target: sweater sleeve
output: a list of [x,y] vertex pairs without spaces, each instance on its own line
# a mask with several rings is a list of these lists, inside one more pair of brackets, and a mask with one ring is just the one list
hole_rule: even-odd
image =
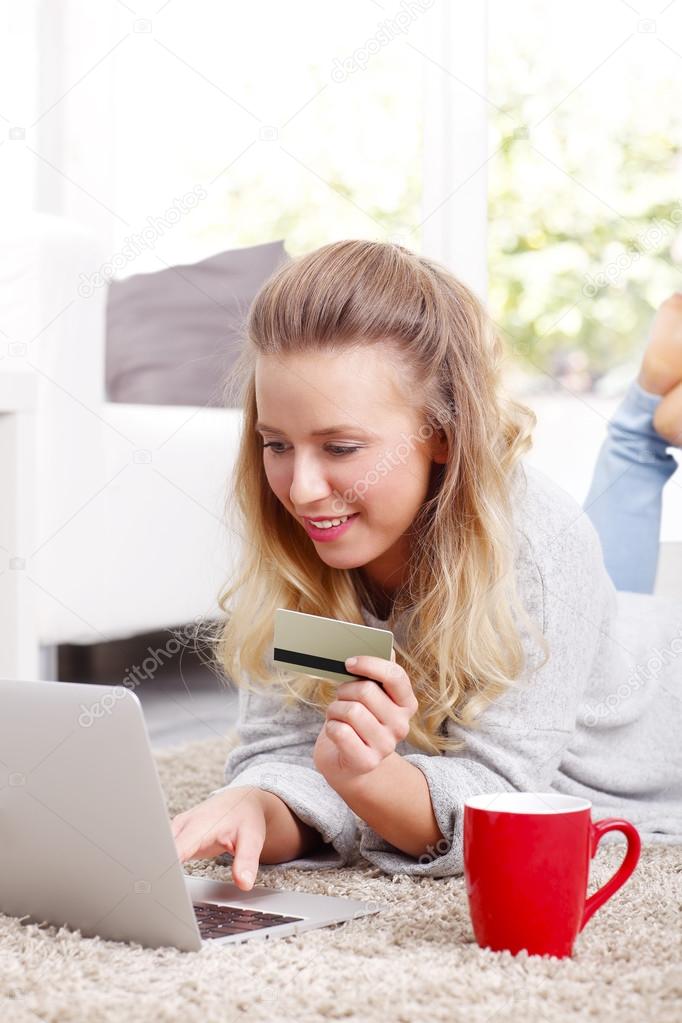
[[[350,861],[357,830],[357,817],[314,766],[312,758],[314,746],[324,720],[321,711],[302,703],[286,706],[280,689],[254,686],[254,691],[239,687],[239,713],[236,728],[240,743],[229,752],[224,769],[226,785],[214,792],[240,786],[254,786],[279,796],[302,822],[318,830],[326,846],[315,854],[286,862],[287,866],[308,869],[340,866]],[[225,852],[219,859],[228,863],[234,858]]]
[[463,834],[464,800],[475,795],[513,791],[548,791],[564,751],[574,732],[579,705],[583,697],[599,647],[605,605],[615,593],[603,567],[600,544],[591,523],[578,512],[573,523],[550,543],[542,544],[540,549],[523,535],[517,556],[516,567],[519,597],[549,643],[549,658],[543,667],[540,645],[521,627],[527,666],[509,690],[483,710],[473,727],[464,729],[448,720],[448,734],[466,743],[458,752],[440,755],[409,753],[404,758],[421,770],[427,779],[433,810],[443,838],[418,858],[410,856],[390,844],[364,822],[360,822],[360,854],[385,872],[437,877],[463,874]]

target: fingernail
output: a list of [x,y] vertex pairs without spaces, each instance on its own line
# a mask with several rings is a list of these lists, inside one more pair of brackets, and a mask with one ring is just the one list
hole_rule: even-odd
[[354,666],[357,662],[357,657],[350,657],[345,662],[347,667],[350,667]]
[[252,884],[254,880],[254,876],[253,872],[246,870],[248,871],[243,871],[241,876],[243,881],[248,884]]

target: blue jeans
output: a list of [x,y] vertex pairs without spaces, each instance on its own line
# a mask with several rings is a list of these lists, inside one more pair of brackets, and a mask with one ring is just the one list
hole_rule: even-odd
[[663,486],[677,468],[677,461],[667,450],[670,444],[655,431],[651,418],[662,397],[646,391],[634,380],[610,421],[606,438],[599,452],[591,485],[582,507],[599,532],[606,568],[618,591],[653,593],[657,571]]

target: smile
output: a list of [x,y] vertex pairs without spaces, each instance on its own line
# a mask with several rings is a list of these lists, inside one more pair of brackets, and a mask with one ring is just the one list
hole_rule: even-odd
[[343,534],[347,530],[359,513],[334,519],[324,520],[315,523],[309,520],[304,520],[307,532],[315,540],[332,540]]

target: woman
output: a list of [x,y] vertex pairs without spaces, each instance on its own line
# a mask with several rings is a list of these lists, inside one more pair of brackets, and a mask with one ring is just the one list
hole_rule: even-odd
[[[180,860],[229,854],[236,884],[249,890],[260,862],[315,867],[348,863],[359,830],[361,855],[385,872],[440,876],[462,873],[462,801],[476,793],[555,790],[592,799],[594,816],[627,815],[646,840],[682,841],[682,661],[671,660],[641,682],[641,667],[656,647],[682,643],[682,604],[616,590],[605,568],[598,533],[570,496],[522,460],[530,445],[534,414],[500,392],[501,346],[476,296],[444,268],[397,245],[352,240],[330,244],[285,265],[262,287],[249,312],[246,345],[236,371],[245,422],[233,481],[234,501],[241,516],[240,577],[220,597],[228,614],[218,643],[221,666],[240,688],[239,745],[227,756],[224,787],[171,822]],[[342,684],[275,670],[270,658],[274,612],[277,606],[393,630],[396,662],[364,656],[348,667],[359,679]],[[620,449],[614,432],[601,455],[599,472],[616,488],[612,462]],[[603,486],[587,509],[604,515]],[[328,531],[310,519],[347,519]]]

